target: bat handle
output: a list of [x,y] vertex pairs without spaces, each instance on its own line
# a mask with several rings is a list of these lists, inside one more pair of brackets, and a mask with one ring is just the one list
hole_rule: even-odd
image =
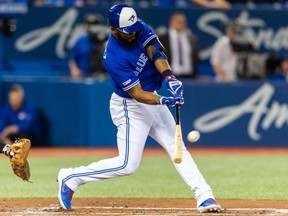
[[179,104],[176,104],[175,106],[176,116],[176,120],[175,118],[176,124],[177,125],[181,124],[180,123],[180,108]]
[[180,108],[179,104],[176,104],[175,106],[176,112],[176,116],[175,120],[176,124],[175,131],[175,135],[174,158],[174,162],[178,164],[182,162],[182,135],[180,121]]

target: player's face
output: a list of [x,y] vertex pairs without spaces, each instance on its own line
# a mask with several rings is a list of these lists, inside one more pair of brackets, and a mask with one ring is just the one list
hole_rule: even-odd
[[124,40],[125,40],[130,43],[134,43],[136,39],[136,32],[129,34],[128,34],[118,31],[120,37]]
[[112,32],[115,37],[125,46],[132,47],[136,45],[137,45],[137,41],[138,37],[140,34],[140,32],[136,32],[129,34],[127,34],[117,30],[118,29],[112,29]]

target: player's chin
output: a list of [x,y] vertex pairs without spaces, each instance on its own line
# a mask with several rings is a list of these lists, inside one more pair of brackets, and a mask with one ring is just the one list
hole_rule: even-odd
[[137,45],[137,41],[135,37],[134,39],[129,39],[124,42],[124,46],[125,45],[128,47],[133,47]]
[[126,40],[130,43],[135,43],[136,39],[137,38],[133,37]]

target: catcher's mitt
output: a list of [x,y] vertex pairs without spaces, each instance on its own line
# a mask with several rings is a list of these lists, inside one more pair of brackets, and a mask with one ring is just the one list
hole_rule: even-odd
[[10,145],[7,151],[7,156],[8,154],[10,156],[10,160],[11,166],[14,172],[14,174],[21,178],[25,181],[29,181],[30,175],[30,169],[29,164],[27,160],[28,155],[31,147],[31,143],[29,139],[17,139],[14,143]]

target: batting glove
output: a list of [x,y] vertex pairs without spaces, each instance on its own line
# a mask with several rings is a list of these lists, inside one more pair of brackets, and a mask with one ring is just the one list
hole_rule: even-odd
[[174,96],[179,97],[183,97],[183,87],[182,82],[176,79],[174,75],[169,75],[164,78],[165,85],[166,83],[167,90],[169,90]]
[[158,99],[158,104],[169,106],[175,107],[174,106],[177,104],[183,105],[184,103],[184,98],[182,97],[168,97],[160,96]]

